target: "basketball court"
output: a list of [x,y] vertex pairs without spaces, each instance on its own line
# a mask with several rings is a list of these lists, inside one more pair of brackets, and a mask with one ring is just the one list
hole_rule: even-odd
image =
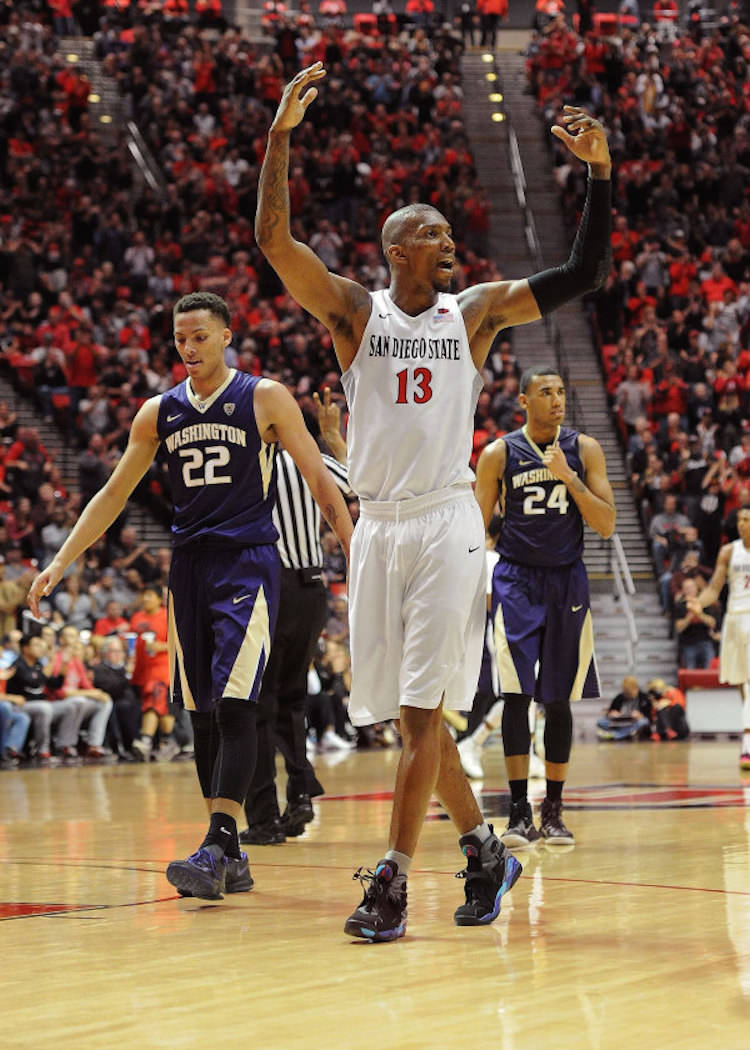
[[[163,874],[169,860],[191,853],[203,835],[205,818],[192,763],[77,767],[4,773],[0,913],[3,954],[3,1050],[244,1046],[270,1049],[332,1050],[376,1044],[396,1050],[436,1050],[463,1045],[501,1050],[652,1050],[745,1047],[750,1039],[750,779],[737,771],[737,741],[718,740],[668,744],[575,742],[566,797],[565,821],[577,836],[577,846],[517,851],[526,868],[492,927],[455,928],[451,914],[463,897],[463,883],[453,877],[463,865],[452,828],[433,804],[409,881],[409,923],[405,939],[388,945],[353,942],[342,934],[344,920],[361,898],[353,869],[379,860],[386,841],[397,750],[358,752],[317,760],[327,790],[304,837],[273,847],[250,847],[255,890],[214,904],[179,900]],[[488,819],[503,827],[508,806],[501,747],[494,743],[484,751],[486,779],[476,788]]]

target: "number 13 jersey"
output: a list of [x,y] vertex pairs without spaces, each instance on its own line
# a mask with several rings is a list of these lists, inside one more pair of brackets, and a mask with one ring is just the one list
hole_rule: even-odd
[[275,444],[264,443],[258,432],[254,408],[254,394],[259,378],[231,369],[226,381],[204,402],[195,396],[187,380],[162,394],[158,411],[157,432],[167,459],[174,509],[172,536],[174,546],[180,547],[195,541],[225,546],[251,546],[276,542],[278,534],[272,519],[276,488]]
[[[552,475],[542,462],[542,449],[527,435],[525,427],[503,436],[506,447],[506,464],[500,487],[499,501],[503,517],[502,530],[496,548],[503,559],[527,565],[548,567],[570,565],[583,556],[583,520],[577,505],[564,484]],[[557,439],[570,467],[584,480],[584,469],[578,446],[578,431],[560,426]]]
[[357,495],[366,500],[395,501],[419,496],[462,482],[471,482],[474,476],[469,465],[472,450],[474,413],[483,382],[471,356],[466,329],[456,296],[441,293],[433,306],[413,317],[401,311],[385,289],[371,293],[371,314],[355,358],[341,377],[350,412],[347,437],[349,482]]

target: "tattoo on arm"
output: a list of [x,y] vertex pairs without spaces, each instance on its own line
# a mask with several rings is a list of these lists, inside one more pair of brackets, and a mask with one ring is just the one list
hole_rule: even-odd
[[284,220],[288,226],[290,209],[288,187],[289,143],[289,136],[284,137],[269,137],[268,143],[259,181],[258,210],[256,225],[256,236],[259,241],[269,241]]
[[576,475],[571,481],[570,484],[571,489],[579,493],[586,493],[588,490],[586,486],[579,476]]

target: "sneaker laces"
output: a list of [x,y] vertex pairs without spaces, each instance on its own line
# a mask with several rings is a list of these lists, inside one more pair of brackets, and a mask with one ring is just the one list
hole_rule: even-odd
[[352,880],[359,881],[364,891],[363,899],[360,907],[373,905],[381,898],[391,897],[394,901],[398,900],[395,892],[389,893],[393,888],[394,879],[388,880],[377,875],[375,870],[360,867],[353,873]]

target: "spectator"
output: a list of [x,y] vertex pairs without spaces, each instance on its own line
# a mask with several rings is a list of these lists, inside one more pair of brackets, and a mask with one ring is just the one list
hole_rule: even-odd
[[103,746],[112,706],[112,698],[102,690],[96,688],[83,662],[83,645],[76,627],[67,624],[60,632],[60,649],[53,655],[50,665],[50,677],[61,676],[62,680],[59,686],[53,687],[48,681],[47,688],[49,700],[73,703],[76,711],[76,738],[85,725],[87,741],[83,751],[84,756],[89,759],[102,760],[110,757],[110,752]]
[[25,697],[24,712],[32,719],[31,746],[33,756],[40,765],[54,765],[59,763],[59,758],[51,753],[52,731],[55,730],[56,746],[64,759],[77,759],[78,755],[76,748],[80,718],[79,708],[72,700],[60,699],[53,701],[48,698],[48,690],[53,691],[63,683],[69,653],[61,664],[57,674],[53,676],[46,675],[41,662],[45,647],[40,636],[23,635],[20,645],[20,655],[13,667],[13,674],[7,683],[7,694]]
[[689,735],[689,728],[685,714],[686,704],[685,697],[681,690],[675,687],[668,687],[663,679],[655,678],[648,683],[648,695],[651,702],[652,720],[651,740],[657,741],[686,739]]
[[677,496],[672,493],[667,493],[664,499],[664,508],[662,512],[655,515],[651,521],[649,528],[652,554],[656,568],[657,576],[661,577],[664,573],[671,553],[673,552],[679,531],[690,525],[688,518],[678,510]]
[[629,675],[623,679],[621,691],[610,703],[605,717],[598,719],[596,734],[599,740],[630,740],[648,737],[650,724],[651,703],[647,694],[640,689],[637,678]]
[[717,631],[719,611],[717,604],[707,607],[699,614],[690,610],[689,603],[696,598],[701,588],[695,578],[687,576],[683,581],[681,591],[676,600],[673,613],[675,630],[678,639],[680,667],[692,669],[708,669],[716,655],[714,640]]
[[116,635],[110,635],[105,639],[101,652],[101,658],[93,668],[92,674],[94,686],[111,697],[113,705],[108,727],[108,737],[113,751],[121,760],[133,761],[132,744],[139,731],[141,705],[127,675],[126,652],[123,640]]

